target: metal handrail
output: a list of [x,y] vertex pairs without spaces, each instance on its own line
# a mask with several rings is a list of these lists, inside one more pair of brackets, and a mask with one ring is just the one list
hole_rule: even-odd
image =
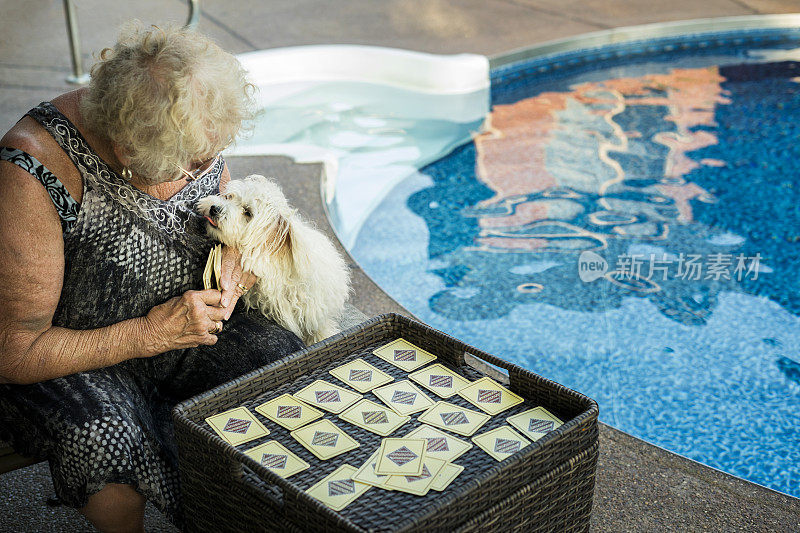
[[[89,74],[84,72],[80,55],[81,47],[73,0],[63,0],[70,47],[72,67],[72,74],[67,77],[66,81],[71,84],[80,85],[84,85],[89,82]],[[200,13],[199,0],[187,0],[189,4],[189,13],[185,27],[193,30],[197,27],[200,17]]]

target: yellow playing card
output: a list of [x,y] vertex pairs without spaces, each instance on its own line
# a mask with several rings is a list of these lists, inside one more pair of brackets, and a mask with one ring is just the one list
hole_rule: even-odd
[[323,412],[300,401],[288,394],[284,394],[256,407],[255,410],[267,418],[291,431],[323,416]]
[[214,278],[216,285],[216,289],[222,291],[221,284],[222,262],[222,244],[217,244],[214,249],[215,256],[214,257]]
[[352,479],[353,474],[356,472],[356,468],[345,463],[332,473],[307,490],[307,494],[317,499],[335,511],[340,511],[371,488],[370,485]]
[[388,436],[398,428],[410,420],[410,416],[402,416],[385,406],[376,403],[366,399],[365,398],[339,415],[339,418],[359,427],[382,436]]
[[299,442],[318,458],[322,460],[326,460],[359,447],[359,443],[333,423],[326,419],[322,419],[289,433],[293,438]]
[[257,462],[283,478],[287,478],[310,467],[309,464],[298,457],[278,442],[273,440],[246,451],[244,453],[252,458]]
[[378,474],[375,471],[375,467],[380,450],[376,450],[372,455],[358,470],[353,476],[354,480],[361,482],[387,490],[393,490],[385,486],[385,483],[390,476]]
[[407,415],[428,409],[434,405],[433,401],[409,380],[403,380],[398,382],[389,384],[372,391],[377,397],[393,410],[401,415]]
[[509,426],[502,426],[495,429],[472,438],[473,442],[485,451],[496,460],[501,461],[511,456],[527,446],[531,444],[529,441],[520,435]]
[[363,360],[359,358],[330,371],[329,373],[360,392],[365,393],[375,388],[395,380],[391,376]]
[[388,362],[407,372],[412,371],[424,365],[436,360],[436,356],[401,338],[391,342],[373,351],[375,355]]
[[413,494],[423,496],[429,491],[439,472],[444,468],[447,463],[438,459],[430,458],[426,457],[423,462],[422,470],[420,474],[415,476],[407,475],[393,475],[385,482],[386,486],[395,490]]
[[563,421],[551,413],[543,407],[537,407],[507,418],[508,422],[533,441],[535,441],[552,431],[563,425]]
[[463,466],[450,463],[446,463],[440,471],[435,477],[430,488],[436,491],[444,491],[460,473],[464,470]]
[[423,424],[405,435],[405,438],[424,439],[427,441],[426,456],[435,458],[449,462],[453,461],[460,456],[473,447],[471,443],[460,439],[427,424]]
[[466,387],[458,391],[458,394],[472,404],[493,416],[523,402],[523,398],[512,392],[488,377],[484,377],[472,383]]
[[433,407],[419,416],[418,421],[465,436],[470,436],[475,433],[478,429],[490,419],[489,415],[461,407],[451,403],[441,401],[436,403]]
[[362,399],[362,395],[332,384],[326,381],[320,380],[316,380],[311,384],[292,395],[305,403],[336,414],[340,413],[353,404]]
[[218,435],[231,444],[236,446],[269,434],[269,432],[252,414],[246,407],[238,407],[212,416],[205,419],[206,421]]
[[448,398],[454,395],[460,390],[468,386],[470,382],[441,364],[435,364],[409,374],[409,378],[419,384],[443,398]]
[[205,267],[203,275],[203,279],[204,289],[209,289],[213,288],[212,284],[214,263],[214,248],[212,248],[209,254]]
[[379,474],[387,474],[420,475],[422,472],[423,460],[425,456],[425,449],[427,442],[421,439],[393,438],[386,438],[382,441],[376,465],[375,472]]

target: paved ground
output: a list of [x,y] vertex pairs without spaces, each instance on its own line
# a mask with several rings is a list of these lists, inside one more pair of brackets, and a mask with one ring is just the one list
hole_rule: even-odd
[[[492,55],[543,41],[617,26],[694,18],[774,13],[800,12],[800,0],[670,0],[350,0],[273,0],[269,2],[201,0],[203,15],[199,27],[233,53],[280,46],[328,43],[370,44],[441,53],[471,52]],[[800,502],[693,463],[603,425],[592,531],[800,531]],[[63,81],[71,69],[61,2],[50,0],[0,0],[0,130],[5,131],[30,107],[70,88]],[[0,531],[90,531],[88,524],[70,509],[47,507],[44,502],[53,492],[46,465],[40,464],[0,476]],[[134,16],[149,24],[184,20],[187,10],[182,0],[137,0],[115,3],[98,0],[75,0],[85,60],[113,41],[117,24]],[[235,176],[258,172],[279,178],[292,202],[307,216],[329,231],[319,199],[319,166],[295,164],[285,158],[235,158],[229,162]],[[405,312],[354,265],[355,271],[354,305],[369,315],[392,311]],[[147,524],[150,531],[174,531],[149,507]]]

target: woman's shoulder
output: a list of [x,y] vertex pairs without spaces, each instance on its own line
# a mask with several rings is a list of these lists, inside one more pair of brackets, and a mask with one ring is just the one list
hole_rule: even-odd
[[[66,188],[69,193],[76,201],[80,203],[83,190],[83,182],[79,172],[67,154],[43,126],[30,116],[25,116],[0,138],[0,147],[4,147],[21,150],[35,158],[51,172]],[[7,167],[0,174],[4,176],[23,176],[22,169]]]

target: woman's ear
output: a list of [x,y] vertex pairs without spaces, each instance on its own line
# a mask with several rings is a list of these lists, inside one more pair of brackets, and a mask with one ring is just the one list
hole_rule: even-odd
[[116,157],[120,164],[124,167],[128,167],[130,163],[130,158],[125,149],[124,149],[119,145],[117,143],[113,143],[113,151]]

